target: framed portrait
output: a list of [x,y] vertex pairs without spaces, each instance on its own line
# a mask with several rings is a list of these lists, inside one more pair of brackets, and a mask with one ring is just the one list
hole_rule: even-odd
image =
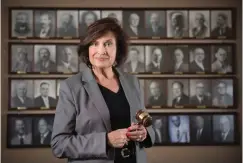
[[33,80],[27,79],[11,79],[10,82],[10,90],[11,90],[9,99],[10,107],[8,108],[20,110],[25,109],[30,109],[34,107],[34,89]]
[[50,38],[55,38],[56,36],[56,12],[55,10],[51,10],[44,9],[40,10],[35,10],[34,13],[34,36],[37,38],[47,39]]
[[15,38],[24,39],[33,37],[33,10],[27,9],[26,10],[22,9],[10,9],[11,19],[11,38]]
[[78,38],[78,11],[76,10],[57,10],[57,37],[60,38],[65,38],[69,39],[74,38]]
[[34,105],[36,108],[45,109],[55,109],[57,103],[56,92],[56,80],[50,79],[34,79]]
[[123,25],[123,11],[121,10],[102,10],[101,13],[101,17],[104,18],[108,17],[113,18],[117,20],[119,25],[122,27]]
[[57,85],[56,90],[56,97],[58,101],[60,89],[60,85],[63,80],[66,80],[64,79],[57,79],[56,82]]
[[55,73],[57,68],[56,61],[56,45],[46,44],[37,44],[35,45],[34,46],[34,71],[40,73]]
[[29,73],[33,72],[33,67],[34,57],[33,52],[34,50],[33,45],[19,44],[10,44],[10,55],[9,60],[11,61],[10,68],[10,73],[14,73],[21,74]]

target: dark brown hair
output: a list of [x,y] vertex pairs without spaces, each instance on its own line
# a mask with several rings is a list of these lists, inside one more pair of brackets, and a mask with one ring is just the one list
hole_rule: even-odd
[[121,65],[126,61],[127,57],[128,42],[128,38],[126,34],[118,23],[117,19],[108,17],[106,18],[100,19],[96,21],[89,26],[87,30],[86,36],[83,39],[82,38],[78,47],[78,54],[81,60],[90,68],[92,68],[92,66],[89,59],[89,47],[92,43],[93,42],[99,38],[105,35],[106,33],[111,32],[113,33],[116,39],[117,53],[116,52],[115,66],[117,67]]

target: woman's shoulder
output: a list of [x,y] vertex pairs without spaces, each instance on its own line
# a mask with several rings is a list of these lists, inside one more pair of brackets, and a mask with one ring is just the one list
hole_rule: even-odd
[[72,77],[65,78],[67,79],[62,80],[62,84],[64,84],[71,88],[75,87],[74,88],[78,85],[80,88],[80,85],[82,85],[81,79],[82,77],[82,72],[80,72],[76,74],[71,76]]

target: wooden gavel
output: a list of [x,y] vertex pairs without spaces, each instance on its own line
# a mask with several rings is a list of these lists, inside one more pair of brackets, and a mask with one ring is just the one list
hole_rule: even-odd
[[149,113],[144,110],[139,110],[136,114],[136,119],[139,125],[140,124],[144,126],[144,127],[148,127],[152,125],[152,118],[149,114]]

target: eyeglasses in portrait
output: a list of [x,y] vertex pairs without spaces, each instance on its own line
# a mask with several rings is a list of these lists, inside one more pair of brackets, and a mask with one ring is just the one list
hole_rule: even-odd
[[10,148],[17,148],[30,147],[33,145],[32,132],[32,119],[30,116],[18,115],[11,115],[11,114],[7,116],[7,147]]
[[233,55],[236,55],[232,53],[233,51],[233,47],[229,45],[213,45],[211,49],[212,49],[211,62],[211,71],[214,73],[221,73],[219,74],[232,73],[233,71],[233,66],[232,62],[233,58]]
[[232,15],[232,11],[230,10],[212,10],[211,13],[211,37],[214,38],[231,38],[233,37],[232,24],[233,26]]
[[211,67],[210,69],[211,57],[210,45],[190,45],[189,48],[189,54],[190,58],[189,68],[191,73],[195,73],[199,74],[204,73],[210,73]]
[[166,36],[166,23],[165,18],[166,20],[166,14],[164,10],[146,10],[145,13],[145,23],[146,37],[151,38],[165,38]]
[[183,115],[176,114],[168,116],[168,125],[169,139],[170,143],[175,144],[189,144],[190,142],[190,123],[189,116],[187,115]]
[[189,13],[189,36],[192,38],[209,38],[210,36],[210,11],[208,10],[190,10]]
[[56,72],[56,47],[55,45],[45,44],[38,44],[34,46],[34,54],[35,66],[34,68],[35,72],[46,73],[52,73]]
[[123,66],[123,70],[126,72],[133,73],[143,73],[145,70],[145,61],[144,46],[142,45],[130,45],[128,49],[128,57],[126,61]]
[[45,9],[41,10],[36,10],[34,11],[35,27],[34,33],[35,37],[40,38],[52,38],[56,37],[56,11],[54,10],[48,10]]
[[183,108],[188,106],[189,104],[189,80],[187,79],[168,79],[168,83],[167,88],[168,89],[167,96],[167,103],[169,107],[178,108]]
[[71,45],[58,45],[56,46],[57,54],[57,72],[66,73],[74,73],[78,72],[79,61],[77,51],[77,46]]
[[233,79],[214,79],[212,82],[212,86],[213,90],[212,95],[213,95],[212,100],[212,104],[214,107],[225,108],[230,108],[234,106],[234,91]]
[[166,13],[166,17],[167,23],[166,21],[167,29],[167,37],[170,38],[187,38],[189,36],[188,27],[188,11],[186,10],[167,10]]
[[39,80],[35,79],[34,82],[34,103],[35,107],[42,109],[46,109],[55,108],[57,103],[56,94],[56,80]]
[[12,79],[11,82],[11,97],[9,102],[11,103],[11,109],[23,109],[32,108],[34,103],[33,104],[34,93],[34,89],[33,82],[32,80],[22,79]]
[[34,58],[33,53],[33,45],[17,44],[11,44],[11,72],[16,73],[29,73],[33,71],[33,62]]
[[144,21],[145,17],[144,16],[144,11],[140,10],[124,10],[123,13],[123,27],[128,36],[132,39],[135,39],[140,38],[145,36],[145,32]]
[[212,94],[211,90],[212,90],[211,84],[211,80],[209,79],[190,79],[190,104],[192,107],[203,108],[211,107],[212,105]]
[[151,114],[152,118],[152,125],[155,132],[155,144],[153,145],[157,146],[161,145],[168,144],[168,125],[167,116],[166,116],[162,114],[157,113],[153,113]]
[[101,18],[101,15],[100,10],[80,10],[79,13],[79,35],[82,37],[86,35],[88,26],[89,26],[96,21]]
[[53,123],[54,119],[54,115],[38,115],[34,117],[33,118],[33,145],[37,147],[50,147],[51,138],[52,134]]
[[33,37],[33,10],[11,10],[11,37],[13,37],[22,38]]
[[123,25],[123,21],[122,23],[123,19],[123,11],[121,10],[102,10],[101,13],[102,16],[100,17],[104,18],[108,17],[113,18],[117,20],[119,25],[122,27]]
[[198,114],[190,115],[190,139],[191,144],[196,145],[211,145],[212,143],[213,138],[212,137],[212,117],[211,115],[202,113],[203,114]]
[[74,10],[57,10],[57,37],[68,38],[77,38],[78,36],[78,11]]

